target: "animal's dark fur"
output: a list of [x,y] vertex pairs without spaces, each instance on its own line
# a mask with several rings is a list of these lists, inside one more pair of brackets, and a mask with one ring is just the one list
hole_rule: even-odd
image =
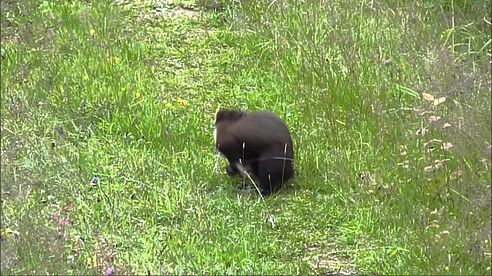
[[250,170],[255,178],[258,179],[263,195],[267,195],[278,190],[293,174],[294,167],[293,162],[293,146],[291,137],[288,128],[280,118],[268,111],[250,112],[227,110],[221,110],[216,114],[215,131],[215,147],[221,154],[225,156],[229,163],[226,172],[231,176],[236,174],[245,168]]

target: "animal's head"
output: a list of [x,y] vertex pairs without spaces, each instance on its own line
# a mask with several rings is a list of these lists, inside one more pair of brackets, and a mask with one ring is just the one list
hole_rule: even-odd
[[217,125],[219,122],[228,120],[231,121],[235,121],[242,117],[242,116],[246,114],[242,111],[234,110],[230,110],[222,109],[216,112],[216,119],[215,124]]

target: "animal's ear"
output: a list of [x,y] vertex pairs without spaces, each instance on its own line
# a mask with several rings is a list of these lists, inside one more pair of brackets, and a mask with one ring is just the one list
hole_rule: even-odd
[[221,109],[216,112],[216,118],[215,123],[217,123],[223,120],[224,120],[225,115],[226,117],[226,112],[228,111],[224,110]]
[[237,120],[243,116],[244,114],[244,112],[240,111],[230,110],[220,109],[216,114],[216,124],[221,121],[227,120],[231,120],[233,121]]

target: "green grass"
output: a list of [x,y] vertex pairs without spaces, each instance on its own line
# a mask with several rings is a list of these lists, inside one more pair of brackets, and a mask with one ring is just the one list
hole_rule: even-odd
[[[2,46],[1,73],[1,198],[1,274],[101,274],[111,267],[119,274],[315,274],[341,272],[368,274],[491,274],[491,76],[490,1],[292,1],[232,1],[219,4],[211,1],[137,1],[1,1]],[[263,201],[257,195],[240,192],[235,188],[240,180],[227,177],[224,164],[214,153],[212,133],[215,112],[219,106],[252,110],[270,109],[284,119],[290,127],[296,148],[296,177],[287,188]]]

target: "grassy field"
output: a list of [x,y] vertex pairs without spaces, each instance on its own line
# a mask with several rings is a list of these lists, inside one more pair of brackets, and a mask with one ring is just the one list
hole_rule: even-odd
[[[219,4],[215,1],[1,1],[1,274],[104,274],[110,269],[117,274],[316,274],[329,273],[388,274],[491,274],[491,6],[491,0],[361,1],[350,0],[232,1]],[[242,180],[227,177],[224,162],[215,155],[212,136],[215,111],[220,107],[254,110],[269,109],[285,119],[292,132],[295,147],[296,176],[284,190],[266,199],[236,188]]]

